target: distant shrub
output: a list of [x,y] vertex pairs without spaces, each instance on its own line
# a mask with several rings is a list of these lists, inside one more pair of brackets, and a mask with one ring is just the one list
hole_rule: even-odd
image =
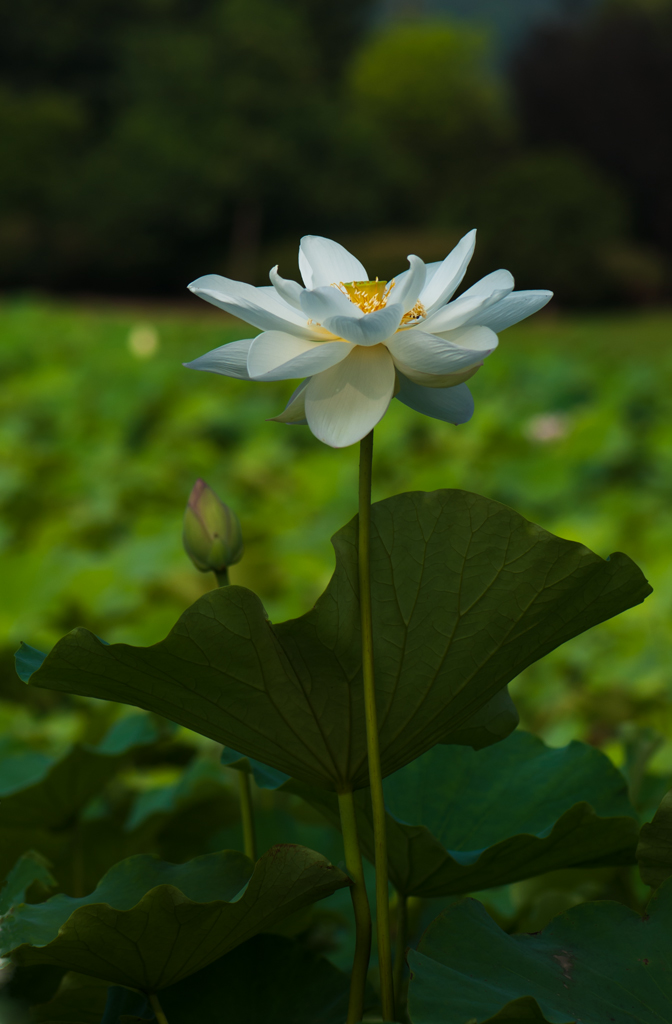
[[628,240],[629,222],[628,206],[619,188],[585,159],[569,152],[538,151],[523,154],[503,162],[483,178],[470,196],[453,204],[444,214],[448,220],[457,216],[468,226],[479,227],[479,243],[477,247],[478,272],[502,265],[511,270],[520,288],[547,287],[553,289],[561,301],[584,304],[642,297],[660,287],[660,262],[637,251]]

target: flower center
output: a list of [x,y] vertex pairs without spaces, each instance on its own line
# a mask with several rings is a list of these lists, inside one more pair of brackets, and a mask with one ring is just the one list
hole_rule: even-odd
[[[334,284],[352,303],[356,305],[366,314],[374,312],[386,306],[390,293],[395,286],[394,278],[391,282],[380,281],[377,277],[375,281],[357,281],[348,283],[340,282]],[[423,318],[427,315],[424,305],[418,300],[410,311],[405,313],[401,321],[401,326]]]
[[354,304],[358,306],[365,314],[376,311],[385,307],[390,290],[394,287],[394,282],[380,281],[376,277],[376,281],[359,281],[347,283],[340,282],[334,285]]

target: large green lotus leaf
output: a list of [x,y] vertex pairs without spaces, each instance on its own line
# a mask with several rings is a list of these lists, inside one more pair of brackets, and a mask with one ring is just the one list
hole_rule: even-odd
[[[588,745],[575,742],[555,750],[528,733],[519,730],[503,741],[482,751],[438,745],[384,781],[390,878],[397,889],[409,896],[436,897],[482,890],[560,868],[633,863],[638,831],[635,812],[628,801],[626,781],[603,753]],[[301,795],[339,827],[338,801],[330,792],[292,782],[286,788]],[[375,859],[369,793],[363,789],[355,795],[360,843],[368,859]]]
[[[643,600],[651,590],[640,571],[627,556],[618,554],[605,561],[581,545],[554,537],[501,504],[464,491],[446,491],[405,493],[375,504],[372,509],[371,561],[377,698],[383,775],[392,773],[446,737],[459,731],[524,668],[575,635]],[[362,694],[357,562],[357,519],[335,535],[336,570],[328,587],[313,609],[302,617],[273,627],[256,595],[241,587],[218,588],[188,608],[165,640],[149,648],[103,644],[86,630],[75,630],[59,642],[29,682],[44,687],[138,705],[154,711],[305,782],[336,790],[366,786],[368,779]]]
[[[242,854],[232,850],[203,856],[181,865],[168,864],[142,854],[114,866],[91,895],[78,899],[59,895],[41,904],[16,907],[3,921],[0,955],[10,954],[18,964],[50,963],[147,992],[157,991],[208,965],[242,942],[304,906],[349,884],[349,878],[317,853],[298,846],[275,846],[254,865]],[[246,884],[244,895],[236,898]]]
[[[199,972],[161,992],[161,1006],[170,1024],[192,1024],[199,1022],[226,1020],[226,1024],[342,1024],[346,1017],[349,991],[349,977],[298,941],[268,934],[256,936]],[[114,987],[109,990],[107,1012],[101,1024],[115,1024],[120,1014],[151,1017],[151,1009],[143,997],[126,990]]]
[[672,790],[663,797],[651,823],[642,826],[637,847],[637,859],[639,863],[639,872],[646,883],[655,889],[672,874]]
[[[670,1020],[672,1001],[672,883],[668,882],[655,893],[643,918],[622,904],[609,901],[584,903],[555,918],[541,933],[507,936],[475,899],[460,899],[431,924],[416,950],[407,954],[411,973],[409,1012],[414,1024],[463,1024],[470,1019],[481,1023],[506,1008],[498,1019],[526,1019],[534,1019],[534,999],[544,1019],[552,1024],[580,1021],[584,1024],[603,1024],[610,1021],[655,1024]],[[528,996],[526,1004],[507,1005]]]
[[97,746],[75,746],[60,760],[32,751],[14,752],[0,759],[0,835],[4,830],[36,827],[60,830],[71,824],[79,812],[103,787],[118,769],[121,759],[132,750],[152,744],[162,736],[163,726],[147,714],[129,716],[116,722]]

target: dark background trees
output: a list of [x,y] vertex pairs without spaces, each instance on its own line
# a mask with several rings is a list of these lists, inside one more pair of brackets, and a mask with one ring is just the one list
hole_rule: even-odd
[[335,6],[308,0],[79,0],[64,6],[29,0],[18,6],[0,2],[0,286],[62,288],[80,292],[176,294],[191,277],[210,270],[260,282],[279,252],[285,274],[294,272],[296,237],[307,231],[330,234],[368,253],[373,273],[392,274],[411,249],[438,259],[463,229],[481,228],[476,271],[506,262],[523,286],[553,286],[567,303],[657,300],[669,292],[667,262],[672,254],[671,8],[669,4],[550,1],[532,8],[519,2],[503,22],[486,0],[472,0],[473,26],[464,21],[466,8],[455,0],[413,7],[350,0]]

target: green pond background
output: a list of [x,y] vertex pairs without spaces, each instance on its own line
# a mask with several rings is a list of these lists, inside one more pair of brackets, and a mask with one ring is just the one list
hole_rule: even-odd
[[[21,639],[46,651],[72,627],[83,624],[108,641],[150,645],[163,637],[182,611],[214,583],[213,575],[197,573],[181,549],[181,518],[194,479],[201,476],[237,511],[243,526],[247,552],[230,577],[260,594],[272,620],[280,621],[307,611],[326,584],[334,565],[329,537],[356,512],[357,447],[332,451],[306,429],[266,421],[283,408],[293,383],[251,384],[182,368],[181,362],[250,332],[242,323],[198,305],[85,305],[18,298],[0,306],[0,419],[1,669],[0,732],[11,731],[37,746],[59,747],[85,737],[91,703],[26,688],[13,673],[12,654]],[[395,401],[375,433],[374,498],[379,499],[404,490],[460,487],[503,501],[552,532],[584,543],[604,557],[621,549],[639,563],[655,590],[643,605],[575,640],[523,673],[511,686],[524,725],[555,746],[576,737],[601,746],[620,766],[637,730],[652,729],[665,737],[649,768],[658,775],[672,774],[672,716],[669,705],[670,617],[672,595],[672,356],[668,349],[672,314],[666,311],[561,314],[551,310],[503,333],[499,347],[471,382],[477,409],[471,422],[458,428],[422,417]]]

